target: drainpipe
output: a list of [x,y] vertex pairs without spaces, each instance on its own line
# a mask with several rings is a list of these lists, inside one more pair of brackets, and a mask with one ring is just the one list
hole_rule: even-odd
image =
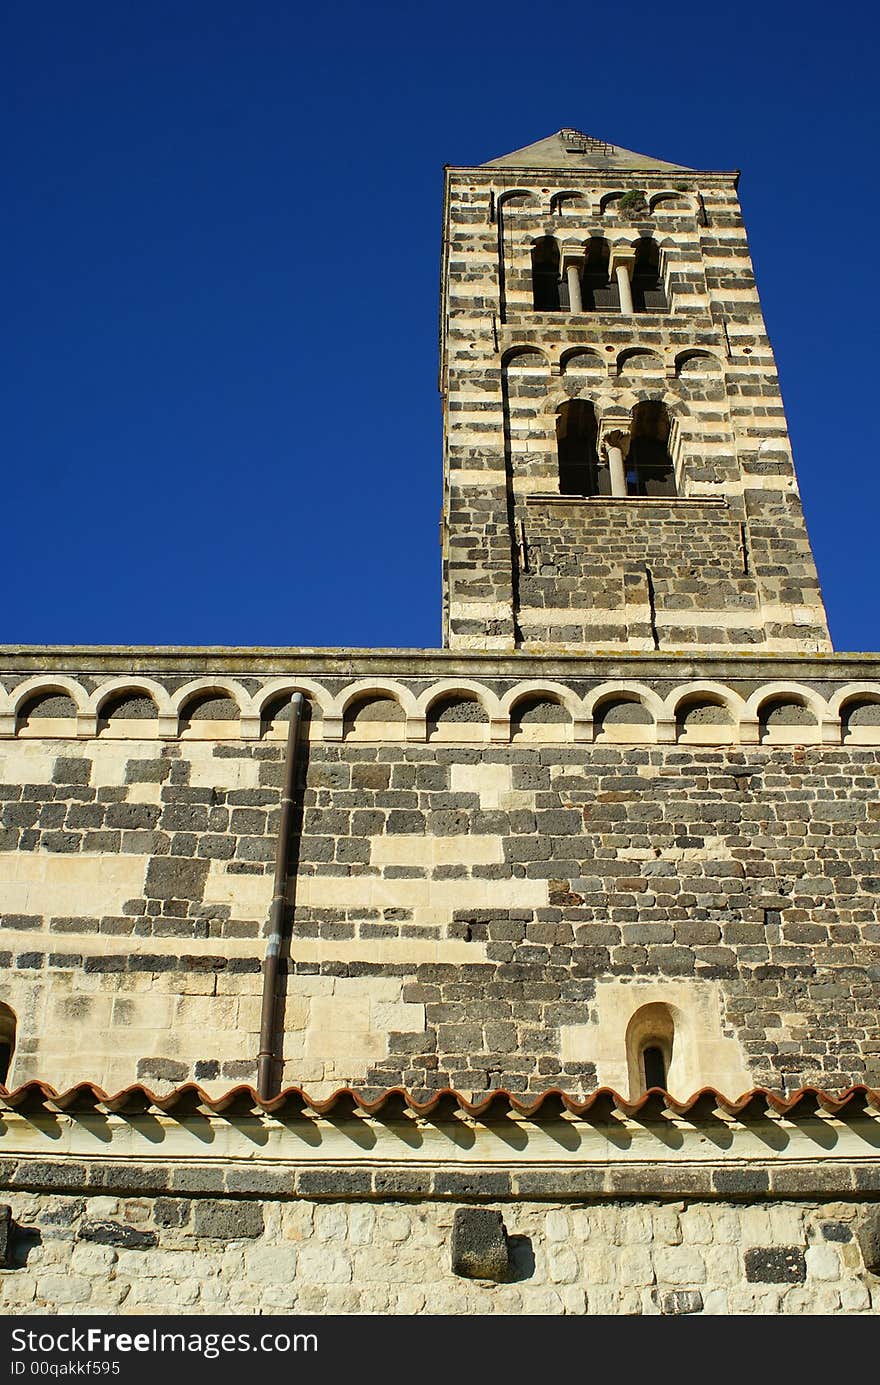
[[269,930],[263,969],[260,1045],[258,1056],[257,1089],[260,1098],[267,1101],[273,1095],[275,1062],[277,1058],[275,1047],[275,1035],[277,1004],[277,986],[287,879],[290,861],[290,840],[294,800],[299,732],[304,701],[302,693],[297,692],[292,695],[281,805],[281,812],[276,848],[274,884],[269,920]]

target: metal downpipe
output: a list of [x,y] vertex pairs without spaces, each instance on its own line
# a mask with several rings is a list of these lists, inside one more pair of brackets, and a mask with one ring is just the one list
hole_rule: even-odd
[[303,693],[295,692],[291,700],[280,819],[276,848],[273,894],[269,918],[269,929],[263,971],[260,1041],[257,1065],[257,1091],[261,1099],[268,1100],[274,1093],[274,1070],[277,1058],[275,1042],[278,978],[287,881],[290,863],[290,841],[294,804],[299,734],[304,702]]

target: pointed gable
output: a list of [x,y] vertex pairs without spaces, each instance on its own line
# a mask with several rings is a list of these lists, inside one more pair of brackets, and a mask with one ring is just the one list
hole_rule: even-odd
[[687,167],[646,156],[597,139],[571,128],[564,128],[533,144],[488,162],[481,167],[489,168],[554,169],[559,168],[582,169],[648,169],[690,171]]

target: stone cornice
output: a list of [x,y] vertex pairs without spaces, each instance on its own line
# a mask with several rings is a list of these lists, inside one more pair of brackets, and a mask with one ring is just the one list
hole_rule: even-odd
[[698,678],[728,681],[780,680],[787,678],[849,681],[880,678],[880,653],[865,652],[784,654],[745,652],[726,655],[702,653],[698,650],[642,652],[528,654],[524,652],[392,648],[343,648],[208,646],[118,646],[9,644],[0,646],[0,674],[68,673],[73,674],[119,674],[152,672],[168,675],[278,675],[299,674],[358,677],[381,673],[397,677],[445,677],[457,673],[486,678],[569,678],[606,680],[618,677],[652,680]]

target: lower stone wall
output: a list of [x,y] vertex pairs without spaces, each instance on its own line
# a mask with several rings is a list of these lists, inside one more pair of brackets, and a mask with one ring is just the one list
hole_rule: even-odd
[[12,1193],[7,1268],[0,1270],[0,1303],[7,1314],[244,1314],[274,1313],[485,1314],[867,1314],[880,1311],[880,1278],[866,1270],[878,1204],[850,1201],[769,1201],[758,1204],[695,1201],[499,1202],[509,1240],[511,1279],[504,1283],[458,1277],[450,1268],[455,1205],[432,1201],[333,1201]]

